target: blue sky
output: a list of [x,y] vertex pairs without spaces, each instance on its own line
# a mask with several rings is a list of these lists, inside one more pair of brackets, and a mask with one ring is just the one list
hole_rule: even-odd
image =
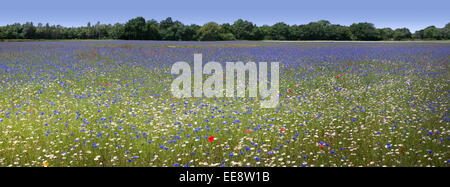
[[290,0],[260,0],[256,1],[234,0],[224,0],[220,1],[208,0],[162,0],[158,1],[144,0],[71,0],[65,1],[59,0],[20,0],[10,1],[2,1],[0,8],[0,25],[4,25],[17,22],[22,23],[28,21],[57,24],[64,26],[78,26],[85,25],[89,22],[94,23],[98,21],[102,23],[123,23],[132,18],[142,16],[147,19],[155,19],[159,21],[169,16],[184,23],[190,24],[194,23],[201,25],[209,21],[214,21],[220,23],[231,23],[240,18],[251,21],[259,26],[265,24],[271,25],[281,21],[290,24],[303,24],[313,21],[324,19],[336,24],[347,25],[357,22],[372,22],[378,28],[389,27],[394,28],[406,27],[413,31],[419,30],[431,25],[442,27],[450,21],[450,0],[412,0],[408,1],[400,0],[378,0],[374,1],[354,0],[314,0],[310,1]]

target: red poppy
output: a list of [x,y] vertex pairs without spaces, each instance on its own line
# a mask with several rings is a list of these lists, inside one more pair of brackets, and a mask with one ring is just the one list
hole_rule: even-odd
[[286,130],[284,129],[280,129],[281,132],[284,132]]
[[293,93],[293,91],[291,90],[289,90],[289,93]]
[[324,145],[320,145],[320,148],[324,148]]
[[339,77],[341,76],[337,75],[337,79],[341,78]]
[[208,140],[210,143],[214,140],[214,136],[210,136],[208,139]]
[[245,133],[249,134],[247,133],[251,132],[247,129],[245,131]]

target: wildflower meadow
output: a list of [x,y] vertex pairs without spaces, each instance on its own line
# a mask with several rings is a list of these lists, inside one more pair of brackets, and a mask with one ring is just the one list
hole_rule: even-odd
[[[450,128],[449,110],[450,87],[449,70],[450,42],[255,42],[245,41],[211,42],[127,41],[100,41],[60,41],[0,42],[0,166],[51,167],[68,166],[211,167],[331,167],[430,166],[448,167],[450,163]],[[279,102],[275,108],[262,108],[259,103],[266,98],[259,97],[201,97],[177,98],[170,92],[171,84],[177,76],[170,71],[173,64],[181,60],[193,65],[195,53],[202,53],[204,65],[208,60],[224,64],[228,62],[279,62]]]

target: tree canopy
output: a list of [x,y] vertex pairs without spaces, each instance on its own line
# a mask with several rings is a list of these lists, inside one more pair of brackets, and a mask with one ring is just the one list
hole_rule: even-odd
[[31,22],[27,22],[23,24],[17,23],[4,26],[0,26],[0,39],[112,39],[135,40],[164,40],[187,41],[246,40],[360,40],[364,41],[387,40],[409,40],[413,39],[418,40],[446,40],[450,39],[450,23],[446,24],[444,28],[438,28],[434,26],[427,27],[412,34],[407,28],[400,28],[394,30],[390,28],[376,28],[374,24],[365,22],[352,24],[348,26],[333,24],[326,20],[321,20],[299,25],[289,25],[283,22],[278,22],[271,26],[267,25],[258,26],[250,21],[239,19],[232,24],[227,23],[221,24],[214,22],[210,22],[201,26],[196,24],[186,25],[169,17],[159,22],[155,20],[146,20],[142,17],[136,17],[124,23],[108,24],[102,24],[99,22],[93,25],[89,22],[86,26],[74,27],[64,27],[59,25],[39,24],[35,25]]

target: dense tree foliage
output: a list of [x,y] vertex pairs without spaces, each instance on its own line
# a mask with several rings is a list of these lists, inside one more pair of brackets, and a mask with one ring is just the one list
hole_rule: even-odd
[[377,31],[379,35],[379,39],[384,40],[388,40],[393,39],[394,33],[394,31],[390,28],[383,28],[381,29],[377,29]]
[[350,26],[349,28],[355,40],[380,40],[379,34],[378,32],[372,23],[369,23],[365,22],[363,23],[355,23],[351,25]]
[[172,40],[187,41],[242,40],[409,40],[413,39],[420,40],[424,39],[429,40],[446,40],[450,39],[450,22],[443,28],[438,28],[434,26],[430,26],[413,34],[406,28],[395,29],[387,28],[378,29],[371,23],[355,23],[349,26],[344,26],[336,24],[332,24],[326,20],[322,20],[301,25],[291,25],[281,22],[275,24],[271,26],[265,25],[259,27],[250,21],[240,19],[231,24],[225,23],[220,25],[214,22],[207,23],[202,26],[196,25],[186,25],[169,17],[159,22],[155,20],[146,20],[142,17],[138,17],[127,21],[125,24],[117,23],[113,25],[109,24],[101,24],[98,21],[94,26],[89,23],[85,26],[77,27],[63,27],[59,25],[40,24],[34,25],[31,21],[24,24],[16,23],[4,26],[0,26],[0,39],[113,39],[136,40]]
[[401,29],[396,29],[393,34],[393,39],[396,40],[400,40],[411,39],[412,34],[410,33],[409,29],[405,28],[399,28]]
[[222,37],[220,37],[224,34],[220,27],[217,23],[213,22],[209,22],[201,27],[198,31],[197,33],[198,37],[199,40],[204,41],[211,41],[222,40]]

